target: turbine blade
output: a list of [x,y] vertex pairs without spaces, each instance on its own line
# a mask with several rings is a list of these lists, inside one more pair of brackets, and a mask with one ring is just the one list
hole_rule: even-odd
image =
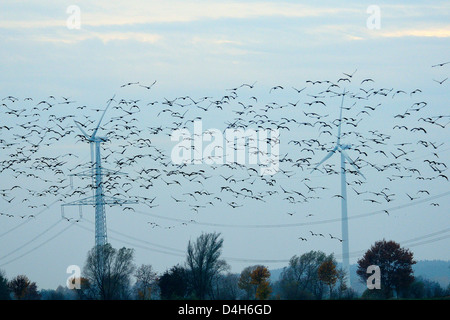
[[99,128],[103,118],[106,112],[109,107],[115,96],[115,94],[109,101],[99,121],[97,126],[94,131],[91,137],[92,140],[95,136]]
[[365,179],[366,179],[364,175],[363,175],[355,164],[354,162],[348,155],[344,150],[340,149],[340,151],[342,155],[354,168],[358,173],[360,175]]
[[340,115],[338,129],[337,146],[338,145],[340,144],[341,132],[342,116],[343,105],[345,93],[345,88],[344,91],[342,95],[342,97],[340,109]]
[[[91,181],[92,179],[92,184],[94,187],[95,183],[95,171],[94,148],[94,144],[92,141],[90,144],[91,163],[91,168],[92,176]],[[94,195],[94,192],[93,193]]]
[[81,125],[82,124],[77,121],[74,121],[77,126],[86,138],[89,140],[89,136],[83,129]]
[[90,143],[90,151],[91,159],[92,169],[94,166],[94,148],[93,150],[94,146],[93,143]]
[[337,146],[330,151],[329,152],[316,166],[316,167],[313,168],[315,169],[312,169],[311,173],[315,170],[323,163],[327,160],[336,152],[337,148]]

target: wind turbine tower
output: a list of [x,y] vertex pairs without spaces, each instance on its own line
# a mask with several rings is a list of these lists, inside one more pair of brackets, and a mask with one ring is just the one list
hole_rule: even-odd
[[346,173],[345,164],[346,160],[350,163],[359,175],[366,179],[354,162],[348,155],[345,150],[350,149],[352,145],[345,144],[341,144],[341,138],[342,116],[343,104],[345,93],[345,89],[342,94],[342,98],[340,110],[340,116],[338,128],[337,142],[335,146],[316,166],[312,171],[316,170],[319,166],[333,156],[335,152],[339,152],[341,157],[340,161],[341,163],[341,215],[342,245],[342,261],[343,268],[347,275],[347,288],[351,287],[349,264],[349,243],[348,220],[347,206]]
[[62,205],[62,211],[65,206],[72,206],[76,205],[80,206],[87,205],[93,205],[95,208],[95,245],[97,249],[102,248],[107,242],[107,235],[106,218],[105,205],[113,206],[113,205],[136,204],[138,201],[120,199],[115,197],[105,196],[103,188],[103,176],[122,174],[124,173],[117,171],[104,168],[101,163],[101,143],[107,141],[107,137],[98,137],[97,133],[106,112],[114,98],[110,99],[110,100],[101,117],[96,128],[93,131],[92,135],[88,135],[83,129],[81,123],[75,121],[75,123],[90,144],[91,150],[91,169],[86,170],[72,175],[73,176],[83,176],[92,177],[93,196],[68,203]]

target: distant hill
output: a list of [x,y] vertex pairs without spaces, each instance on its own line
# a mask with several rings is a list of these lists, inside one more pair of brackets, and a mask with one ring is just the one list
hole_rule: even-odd
[[424,278],[438,282],[445,289],[450,283],[450,261],[434,260],[428,261],[430,260],[424,260],[422,261],[418,261],[413,267],[414,272],[415,276],[421,276]]
[[[440,284],[443,289],[447,288],[450,283],[450,261],[438,260],[422,260],[413,265],[414,277],[419,277],[434,281]],[[356,273],[357,265],[353,263],[350,267],[352,287],[356,292],[362,293],[366,289],[365,284],[361,283]],[[282,268],[278,269],[270,270],[271,274],[271,281],[274,282],[278,280],[283,270]]]

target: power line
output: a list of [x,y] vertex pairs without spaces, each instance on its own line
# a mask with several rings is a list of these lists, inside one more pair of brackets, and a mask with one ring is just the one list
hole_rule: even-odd
[[[149,242],[149,241],[144,240],[133,237],[120,232],[112,229],[108,229],[112,232],[124,237],[128,238],[132,240],[137,241],[144,243],[148,245],[155,246],[164,249],[172,251],[179,253],[185,253],[185,251],[177,249],[172,248],[165,246]],[[87,227],[77,224],[77,226],[91,232],[95,232],[93,230]],[[94,224],[94,222],[90,221],[89,220],[84,218],[83,220],[89,222],[90,224]],[[161,251],[157,249],[151,249],[159,252],[166,253],[168,252]],[[117,240],[122,241],[122,240],[115,238],[115,240]],[[173,253],[169,253],[167,254],[171,254]]]
[[[288,227],[319,224],[328,223],[340,221],[340,219],[330,219],[312,222],[292,224],[270,225],[241,225],[219,224],[195,222],[196,224],[201,225],[225,227],[263,228],[269,228]],[[175,251],[173,252],[168,252],[153,248],[149,248],[141,245],[133,244],[127,241],[114,238],[116,240],[133,245],[137,246],[144,249],[175,256],[183,256],[184,251],[181,250],[160,245],[136,238],[114,230],[110,230],[113,232],[127,238],[144,243],[148,245],[159,247],[166,250]],[[390,211],[397,210],[433,200],[442,197],[449,195],[450,191],[424,199],[415,201],[412,203],[401,205],[388,209]],[[279,263],[289,261],[284,259],[245,259],[241,258],[227,257],[226,259],[233,261],[244,262]],[[58,220],[57,222],[33,238],[14,250],[0,258],[1,260],[13,254],[42,236],[62,221],[63,220]],[[450,229],[445,229],[440,231],[419,237],[403,241],[402,243],[406,243],[413,242],[450,231]],[[191,222],[187,220],[166,217],[147,213],[136,210],[139,213],[177,222]],[[450,237],[450,235],[411,244],[410,247],[417,246],[442,240]],[[384,209],[351,217],[348,219],[364,217],[384,212]],[[94,231],[77,223],[71,223],[79,227],[94,233]],[[363,253],[366,251],[355,251],[350,253],[350,256],[355,256]],[[0,236],[2,236],[16,229],[28,221],[25,222],[2,234]],[[13,259],[1,265],[2,266],[18,259]],[[93,222],[83,218],[89,223],[94,224]],[[41,211],[41,213],[49,209],[48,208]],[[56,200],[52,205],[56,203]],[[24,254],[18,257],[26,255]],[[26,253],[33,251],[31,250]]]
[[446,233],[450,231],[450,228],[449,228],[426,235],[422,236],[407,240],[402,242],[404,244],[411,242],[414,242],[418,240],[422,240],[422,239],[430,237],[444,233]]
[[4,263],[0,265],[0,267],[2,267],[17,260],[34,251],[40,248],[63,233],[72,226],[73,226],[74,223],[72,223],[56,234],[40,244],[41,245],[36,246],[33,248],[25,252],[21,255]]
[[[17,229],[22,226],[31,221],[32,220],[28,219],[16,226],[7,231],[6,231],[1,234],[0,233],[0,238],[13,231]],[[36,214],[35,213],[35,217],[39,216],[41,214],[47,210],[48,210],[55,204],[59,201],[61,200],[59,199],[58,199],[45,208],[41,210],[41,211]]]
[[[135,210],[135,212],[141,214],[167,220],[185,223],[193,223],[199,225],[218,227],[246,228],[276,228],[295,227],[311,225],[325,224],[329,223],[340,222],[342,218],[336,218],[316,221],[302,222],[298,223],[280,224],[253,225],[245,224],[221,224],[215,223],[201,222],[182,219],[172,218],[145,212],[139,210]],[[367,213],[352,216],[347,218],[348,220],[361,218],[383,213],[386,214],[386,211],[393,211],[398,210],[431,201],[445,196],[450,195],[450,191],[449,191],[424,199],[420,200],[416,200],[413,202],[386,209],[387,210],[378,210]]]
[[447,236],[443,236],[435,239],[432,239],[420,242],[409,245],[407,246],[409,247],[413,247],[434,242],[442,240],[450,237],[450,235],[445,235]]
[[60,220],[57,221],[49,227],[39,234],[12,251],[5,255],[1,257],[0,256],[0,260],[2,260],[7,257],[13,254],[29,244],[33,242],[37,239],[45,234],[52,229],[62,221]]
[[[450,235],[447,235],[443,236],[433,239],[426,240],[421,242],[414,243],[415,241],[435,236],[440,234],[449,232],[450,228],[448,228],[432,233],[403,241],[400,241],[400,244],[404,246],[409,243],[412,242],[412,244],[408,245],[405,246],[409,247],[413,247],[421,245],[439,241],[447,238],[450,237]],[[355,257],[365,253],[367,251],[363,250],[359,250],[361,251],[355,251],[350,253],[351,256]],[[335,256],[340,257],[340,254]]]
[[[89,231],[94,232],[93,230],[83,226],[79,225],[78,223],[72,222],[72,223],[59,232],[42,243],[19,256],[0,265],[2,267],[17,260],[30,253],[38,249],[57,237],[68,229],[74,225]],[[240,262],[255,263],[285,263],[290,261],[290,259],[252,259],[229,257],[224,257],[224,259],[232,261]],[[146,250],[155,251],[161,253],[181,257],[185,255],[168,252],[163,251],[156,249],[134,244],[133,243],[115,238],[112,237],[112,239],[126,243],[135,246],[139,247]],[[434,242],[442,240],[450,237],[450,235],[446,235],[438,238],[428,240],[410,245],[409,247],[417,246]],[[419,238],[425,238],[434,235],[449,231],[449,229],[445,229],[428,235],[423,236]],[[363,254],[366,251],[362,250],[360,251],[355,251],[350,253],[350,256],[355,256]],[[135,238],[137,240],[145,242],[146,241]],[[407,242],[418,238],[408,240],[403,242]],[[180,251],[182,250],[174,249],[170,249],[176,251]],[[337,254],[336,257],[340,257]]]
[[[225,259],[231,261],[239,262],[258,263],[285,263],[290,261],[290,259],[254,259],[231,257],[222,257]],[[111,238],[118,241],[147,250],[175,256],[183,256],[185,255],[170,252],[166,252],[156,249],[147,247],[116,238]],[[403,244],[423,239],[435,236],[440,234],[450,232],[450,227],[442,230],[428,234],[403,241],[399,242]],[[417,246],[442,240],[450,237],[450,235],[446,235],[438,238],[416,243],[408,246],[409,247]],[[147,241],[133,237],[127,235],[114,230],[110,229],[113,233],[117,233],[123,236],[142,243],[148,243]],[[354,257],[359,256],[367,251],[365,250],[361,250],[357,251],[349,252],[349,256]],[[185,251],[164,246],[153,244],[152,245],[163,247],[163,248],[177,252],[184,253]],[[93,233],[93,230],[83,226],[76,224],[77,226],[89,231]],[[335,257],[339,258],[341,255],[336,253]],[[87,221],[92,224],[94,222]]]

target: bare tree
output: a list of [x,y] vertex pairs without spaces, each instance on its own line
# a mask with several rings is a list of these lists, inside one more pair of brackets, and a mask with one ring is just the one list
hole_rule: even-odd
[[101,247],[93,247],[88,254],[87,260],[84,269],[84,276],[88,280],[96,298],[102,300],[125,299],[129,298],[129,291],[131,284],[131,276],[135,270],[135,266],[133,262],[134,254],[134,250],[128,248],[114,249],[109,243]]
[[220,274],[220,272],[227,270],[229,267],[225,261],[220,259],[219,260],[223,243],[223,239],[219,239],[221,233],[206,233],[198,237],[195,243],[189,242],[187,250],[187,259],[186,263],[190,278],[190,282],[193,292],[198,299],[205,299],[211,292],[213,279]]
[[157,273],[153,271],[153,266],[149,265],[142,264],[135,272],[136,282],[137,295],[139,300],[150,300],[152,293],[156,287],[155,282],[157,279]]
[[242,293],[243,290],[239,288],[238,284],[239,280],[239,274],[226,273],[228,274],[221,274],[214,279],[213,283],[212,298],[218,300],[237,300]]

